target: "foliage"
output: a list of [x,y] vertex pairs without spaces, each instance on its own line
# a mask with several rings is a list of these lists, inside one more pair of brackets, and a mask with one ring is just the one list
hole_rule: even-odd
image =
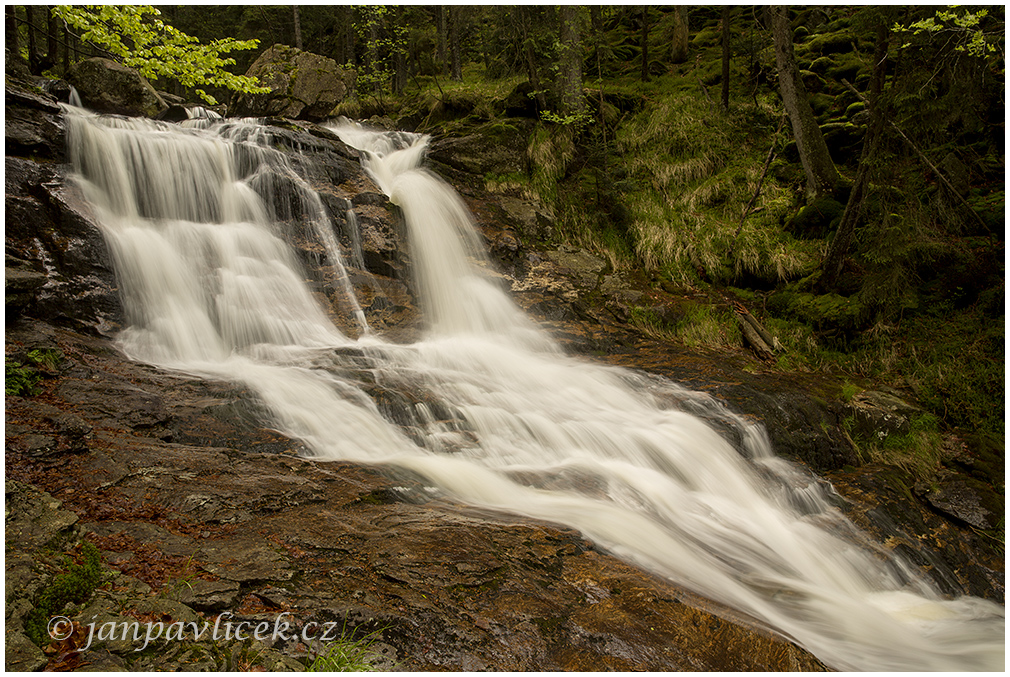
[[87,601],[101,580],[101,559],[98,549],[89,542],[84,542],[80,549],[79,561],[75,561],[66,555],[62,557],[64,571],[53,578],[51,582],[39,591],[34,602],[34,607],[24,618],[23,622],[26,634],[31,641],[40,647],[48,643],[47,625],[51,617],[62,611],[67,604],[72,603],[78,604]]
[[357,81],[358,91],[379,94],[393,78],[392,61],[398,56],[402,59],[406,54],[408,28],[392,19],[390,6],[385,5],[359,6],[359,21],[354,22],[354,27],[360,39],[365,40],[365,56],[367,68],[358,70]]
[[36,370],[31,367],[25,366],[15,362],[5,361],[5,395],[24,396],[31,396],[36,395],[40,392],[37,385],[42,376]]
[[341,633],[341,637],[327,645],[324,651],[316,654],[305,670],[311,672],[376,671],[374,664],[379,657],[373,647],[383,629],[377,630],[360,639],[354,639],[347,633],[346,626]]
[[198,39],[165,23],[158,18],[162,14],[156,7],[144,5],[90,5],[86,6],[53,6],[53,13],[68,24],[81,32],[81,39],[96,45],[117,57],[126,65],[135,68],[147,79],[156,80],[162,76],[174,79],[185,87],[195,88],[195,92],[209,104],[216,104],[217,100],[200,87],[217,86],[244,93],[266,93],[270,89],[260,86],[255,78],[230,73],[225,67],[235,64],[235,59],[221,57],[231,51],[255,49],[258,45],[258,40],[217,39],[207,44],[200,44]]
[[[982,28],[982,20],[990,13],[985,8],[973,13],[967,10],[959,14],[955,5],[947,10],[938,10],[935,15],[913,22],[906,27],[897,22],[892,30],[897,33],[911,33],[916,36],[925,33],[932,36],[949,35],[955,42],[954,51],[965,52],[972,56],[982,57],[994,54],[997,50],[997,46]],[[904,42],[902,49],[911,46],[911,42]]]

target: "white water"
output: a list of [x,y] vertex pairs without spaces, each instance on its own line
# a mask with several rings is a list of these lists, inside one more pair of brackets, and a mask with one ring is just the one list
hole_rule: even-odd
[[[99,211],[121,282],[130,323],[119,339],[125,351],[136,359],[249,386],[272,412],[274,426],[305,441],[318,458],[388,463],[414,471],[461,500],[570,524],[616,553],[697,592],[754,616],[840,670],[1003,670],[1004,661],[1004,608],[976,598],[942,599],[915,570],[870,544],[825,499],[819,483],[771,454],[764,431],[739,419],[710,399],[661,379],[567,358],[492,282],[466,209],[450,187],[419,167],[426,143],[421,137],[379,135],[348,125],[338,128],[345,142],[370,151],[366,164],[378,184],[404,212],[422,307],[430,329],[424,342],[396,345],[368,332],[361,316],[359,337],[347,337],[331,324],[314,299],[270,206],[278,180],[298,186],[288,162],[265,144],[263,131],[252,123],[213,124],[190,130],[138,120],[120,121],[74,112],[67,115],[70,152],[87,195]],[[396,424],[391,423],[352,375],[365,369],[385,391],[404,394]],[[303,208],[321,240],[333,239],[332,225],[307,196]],[[730,430],[741,442],[738,452],[712,426]],[[326,243],[328,256],[343,270],[335,240]]]

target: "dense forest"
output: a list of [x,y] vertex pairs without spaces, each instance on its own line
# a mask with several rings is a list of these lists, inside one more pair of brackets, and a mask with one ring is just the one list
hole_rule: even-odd
[[707,350],[737,349],[744,341],[732,310],[741,303],[762,318],[772,343],[758,346],[762,369],[830,373],[844,383],[842,398],[871,382],[889,384],[914,395],[926,409],[913,450],[929,447],[937,430],[958,428],[1002,436],[1004,429],[1004,7],[496,6],[162,6],[158,14],[28,5],[7,7],[7,59],[21,59],[33,74],[59,78],[74,62],[94,54],[135,61],[157,88],[189,99],[227,102],[256,85],[239,77],[266,47],[280,43],[330,58],[354,72],[354,91],[331,115],[381,119],[385,124],[444,137],[477,133],[499,144],[525,144],[527,163],[520,171],[485,174],[482,189],[538,201],[554,220],[542,238],[582,246],[604,257],[614,269],[643,271],[653,286],[695,298],[686,312],[670,315],[649,307],[632,307],[631,320],[644,332]]

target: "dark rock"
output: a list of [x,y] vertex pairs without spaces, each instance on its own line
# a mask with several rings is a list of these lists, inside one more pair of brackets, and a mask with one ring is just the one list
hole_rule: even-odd
[[23,309],[23,313],[86,327],[93,331],[109,331],[121,322],[123,313],[108,251],[103,237],[78,189],[66,180],[63,166],[42,166],[28,160],[7,156],[6,161],[6,243],[8,252],[16,252],[20,259],[28,261],[33,268],[45,270],[46,280]]
[[906,434],[911,430],[912,417],[923,413],[921,409],[892,394],[876,391],[864,391],[854,396],[845,408],[846,415],[853,419],[852,435],[862,440],[868,440],[878,444],[883,442],[888,436]]
[[61,111],[55,98],[42,92],[30,82],[8,78],[5,87],[5,146],[7,155],[30,155],[51,160],[62,160],[65,151],[64,128],[61,118]]
[[137,70],[123,65],[109,59],[94,57],[73,65],[66,75],[66,80],[76,88],[84,106],[99,113],[109,113],[130,116],[141,116],[153,118],[167,108],[167,104],[150,84]]
[[482,177],[486,175],[499,176],[525,173],[527,168],[526,149],[529,130],[523,125],[499,126],[485,125],[476,129],[475,133],[460,137],[452,137],[435,140],[430,146],[429,155],[431,159],[460,171]]
[[5,315],[9,323],[18,317],[24,309],[34,301],[37,292],[46,282],[46,275],[33,269],[29,262],[7,255],[5,255]]
[[270,92],[262,94],[240,94],[232,106],[232,114],[238,116],[277,116],[295,119],[318,120],[326,119],[353,87],[356,72],[339,67],[332,59],[276,43],[264,52],[249,68],[246,75],[258,78],[262,85],[271,88]]
[[969,478],[957,477],[943,482],[934,488],[926,488],[922,493],[925,500],[935,509],[958,520],[978,529],[993,529],[997,527],[997,522],[1003,517],[1003,513],[995,514],[984,504],[983,492],[989,491],[983,484]]
[[528,80],[519,83],[505,99],[503,103],[506,115],[512,117],[524,117],[536,119],[537,115],[536,101],[533,92],[533,86]]

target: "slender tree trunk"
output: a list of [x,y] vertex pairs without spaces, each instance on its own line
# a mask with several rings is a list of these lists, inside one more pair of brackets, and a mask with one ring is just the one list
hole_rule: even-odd
[[534,93],[534,97],[537,104],[538,114],[547,109],[546,100],[539,77],[539,71],[533,49],[531,34],[532,18],[529,6],[524,4],[519,7],[523,38],[523,53],[527,72],[527,76]]
[[559,62],[560,72],[560,98],[563,115],[576,115],[581,113],[586,109],[582,89],[582,50],[578,22],[578,8],[573,5],[561,5],[560,10],[560,40],[561,50]]
[[729,107],[729,89],[730,67],[730,32],[729,28],[730,20],[730,5],[723,5],[721,13],[722,53],[722,80],[721,103],[723,111],[728,111]]
[[45,62],[46,68],[54,68],[59,61],[58,52],[58,28],[57,19],[52,10],[52,6],[44,6],[44,10],[47,18],[46,30],[47,38],[47,52]]
[[62,54],[62,71],[64,78],[69,70],[71,60],[72,38],[68,25],[64,21],[62,25],[63,26],[62,33],[64,41],[64,48]]
[[405,40],[401,31],[404,11],[402,6],[395,6],[391,29],[393,49],[394,72],[392,85],[393,93],[398,95],[402,93],[406,85],[407,79],[406,47]]
[[448,74],[449,69],[447,57],[447,34],[448,30],[447,21],[447,11],[445,5],[439,5],[437,9],[437,49],[436,53],[438,64],[438,68],[443,75]]
[[780,92],[792,126],[797,147],[807,180],[807,195],[811,198],[825,194],[833,190],[839,182],[839,177],[809,103],[793,54],[792,35],[787,16],[787,8],[783,6],[773,6],[769,8],[779,77]]
[[602,74],[600,64],[601,60],[602,26],[602,13],[599,5],[590,5],[590,19],[594,38],[594,61],[597,66],[597,78],[601,80]]
[[649,31],[649,5],[643,5],[641,12],[642,29],[641,42],[641,78],[644,82],[649,80],[649,58],[648,53]]
[[36,45],[36,33],[35,29],[36,15],[36,6],[30,5],[25,5],[27,23],[28,49],[28,64],[30,72],[34,75],[41,75],[37,50]]
[[869,171],[871,160],[875,155],[882,139],[886,116],[881,99],[886,73],[889,35],[887,26],[883,23],[878,24],[874,54],[874,68],[870,85],[870,123],[861,152],[859,168],[843,216],[823,262],[820,284],[824,289],[833,287],[840,273],[854,233],[861,211],[866,188],[869,181]]
[[299,7],[293,4],[292,9],[293,13],[294,37],[295,47],[301,51],[303,47]]
[[6,30],[5,33],[6,46],[9,50],[12,58],[17,61],[21,60],[20,48],[19,31],[17,16],[17,7],[13,5],[5,5]]
[[688,14],[688,7],[683,5],[678,5],[674,9],[673,31],[671,53],[671,61],[676,64],[687,62],[689,54],[689,46],[688,39],[689,35]]
[[463,10],[461,6],[454,5],[449,8],[449,46],[451,67],[450,72],[451,79],[458,81],[462,81],[462,72],[460,48],[460,31],[461,15]]
[[354,9],[351,7],[345,7],[346,16],[346,20],[344,24],[345,31],[344,40],[344,63],[356,65],[356,38],[353,21],[354,15]]

